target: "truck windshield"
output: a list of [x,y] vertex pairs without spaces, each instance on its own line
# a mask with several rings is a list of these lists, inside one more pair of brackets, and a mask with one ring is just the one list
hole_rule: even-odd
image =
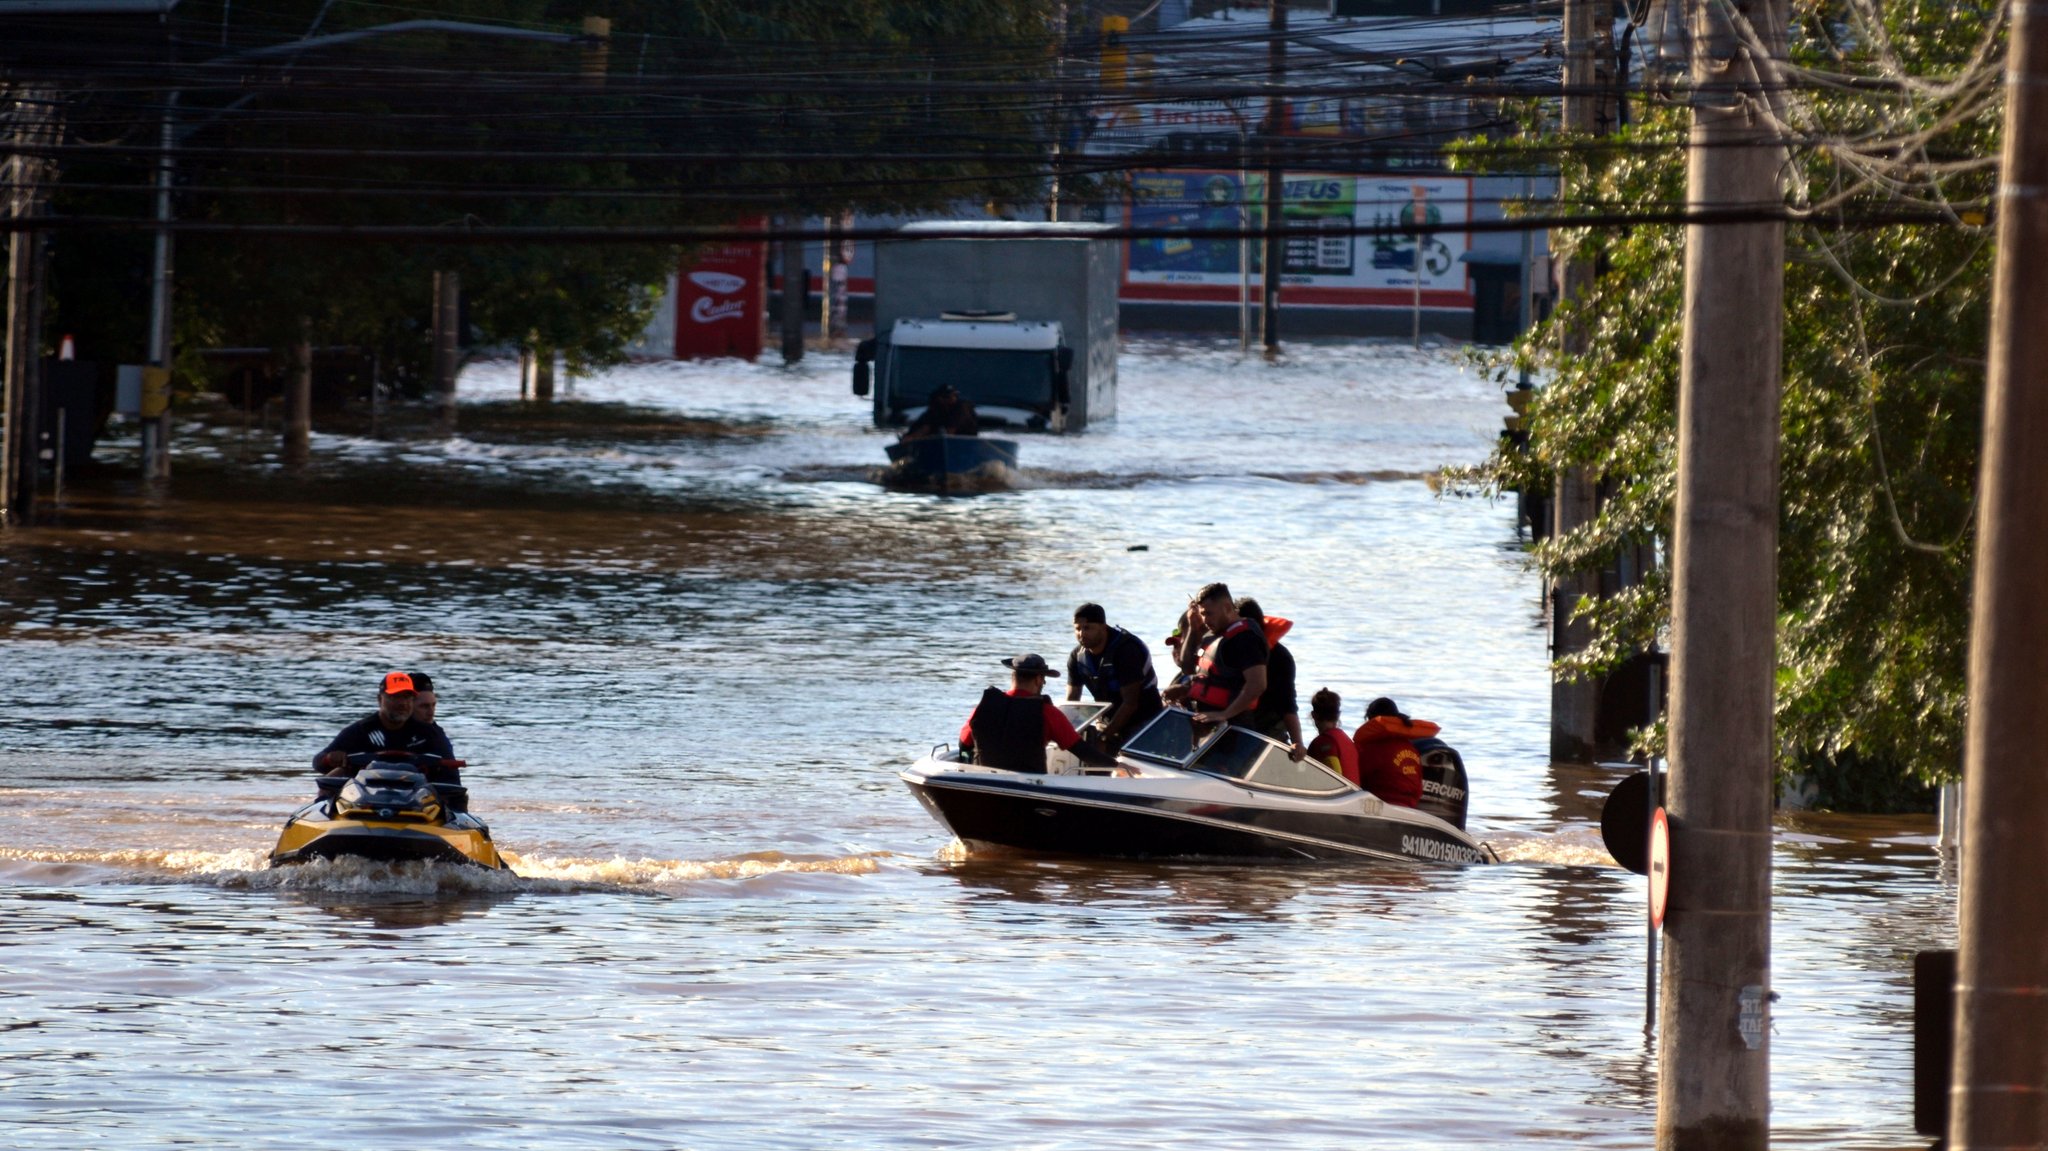
[[898,346],[894,350],[890,400],[896,409],[923,406],[933,390],[943,384],[952,383],[966,401],[977,406],[1002,406],[1045,411],[1053,404],[1053,356],[1047,351]]

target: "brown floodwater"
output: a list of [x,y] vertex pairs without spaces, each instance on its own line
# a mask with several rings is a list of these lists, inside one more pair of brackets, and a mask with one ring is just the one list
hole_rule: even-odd
[[[886,491],[869,481],[884,442],[846,389],[847,359],[814,356],[801,367],[646,365],[587,380],[553,413],[518,409],[509,366],[472,366],[456,436],[415,439],[420,421],[323,429],[311,468],[289,474],[231,418],[181,427],[175,484],[163,493],[132,483],[133,439],[116,438],[50,517],[0,534],[0,1137],[7,1147],[1031,1147],[1648,1146],[1654,1131],[1656,1053],[1643,1031],[1644,885],[1600,851],[1596,815],[1616,769],[1549,764],[1541,608],[1505,503],[1438,496],[1425,476],[1484,456],[1506,408],[1453,352],[1316,344],[1270,365],[1210,344],[1139,341],[1125,348],[1119,418],[1068,440],[1026,439],[1020,490],[955,500]],[[1509,862],[1492,868],[1050,861],[966,857],[912,799],[894,772],[953,731],[1004,655],[1065,652],[1072,606],[1087,599],[1154,640],[1195,586],[1219,577],[1289,619],[1304,692],[1335,687],[1352,719],[1378,693],[1440,723],[1472,769],[1475,831]],[[1910,956],[1953,939],[1954,882],[1926,818],[1783,816],[1775,858],[1773,1130],[1782,1145],[1924,1147],[1910,1132]],[[477,809],[522,862],[518,878],[431,866],[263,865],[313,751],[370,705],[379,673],[393,667],[432,671]]]

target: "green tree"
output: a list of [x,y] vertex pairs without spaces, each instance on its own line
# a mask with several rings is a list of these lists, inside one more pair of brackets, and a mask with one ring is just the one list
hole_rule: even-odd
[[[1796,141],[1790,152],[1788,201],[1806,217],[1788,231],[1785,297],[1777,708],[1781,771],[1812,776],[1826,804],[1884,808],[1922,804],[1924,785],[1955,777],[1962,749],[1973,507],[1992,250],[1982,209],[1994,184],[2000,113],[1995,84],[2003,41],[2001,8],[1925,0],[1873,9],[1861,4],[1806,4],[1798,8],[1785,125]],[[1602,270],[1586,297],[1562,306],[1492,367],[1500,379],[1529,366],[1546,379],[1528,414],[1526,448],[1505,444],[1485,465],[1453,476],[1469,488],[1544,491],[1560,468],[1582,466],[1601,479],[1607,497],[1594,523],[1536,545],[1531,560],[1548,576],[1609,566],[1624,547],[1671,538],[1676,457],[1675,411],[1681,329],[1683,232],[1674,226],[1566,232],[1563,242]],[[1635,126],[1608,140],[1572,140],[1561,168],[1562,203],[1602,208],[1683,203],[1687,116],[1680,103],[1657,101]],[[1661,638],[1668,627],[1670,584],[1662,571],[1621,594],[1586,605],[1595,643],[1557,675],[1601,674]],[[1461,153],[1472,166],[1499,165],[1508,152],[1475,141]],[[1940,212],[1943,222],[1881,226],[1902,207]],[[1559,333],[1577,324],[1591,336],[1585,354],[1564,354]],[[1643,731],[1638,745],[1654,751],[1662,732]]]

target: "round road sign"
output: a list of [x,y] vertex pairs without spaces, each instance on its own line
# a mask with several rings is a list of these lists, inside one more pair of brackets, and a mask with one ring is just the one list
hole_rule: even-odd
[[1669,883],[1669,827],[1665,810],[1659,806],[1651,816],[1649,851],[1649,911],[1652,926],[1661,928],[1666,912]]

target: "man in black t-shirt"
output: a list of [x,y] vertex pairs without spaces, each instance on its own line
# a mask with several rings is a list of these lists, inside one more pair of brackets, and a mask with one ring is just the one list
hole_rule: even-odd
[[[1286,741],[1290,747],[1306,754],[1302,729],[1299,723],[1295,660],[1290,650],[1279,642],[1276,633],[1268,642],[1267,681],[1265,688],[1245,725],[1273,738]],[[1267,632],[1267,619],[1256,600],[1248,596],[1237,600],[1239,614],[1264,636]]]
[[1263,635],[1250,621],[1240,618],[1229,588],[1220,582],[1206,585],[1196,596],[1204,624],[1214,637],[1203,647],[1191,681],[1167,688],[1161,695],[1168,702],[1186,701],[1205,722],[1230,722],[1254,708],[1267,685],[1268,650]]
[[[350,766],[349,756],[385,752],[401,752],[444,759],[453,758],[452,747],[437,726],[420,724],[413,717],[417,690],[409,673],[392,671],[383,678],[378,695],[378,710],[343,729],[313,760],[314,769],[336,775],[351,775],[362,765]],[[459,783],[456,770],[425,759],[415,759],[411,766],[426,773],[433,782]]]
[[1087,602],[1075,610],[1073,618],[1077,645],[1069,655],[1067,699],[1078,700],[1084,685],[1094,700],[1111,705],[1096,719],[1105,742],[1114,743],[1134,732],[1162,709],[1158,680],[1146,645],[1128,630],[1107,626],[1105,610],[1099,605]]

